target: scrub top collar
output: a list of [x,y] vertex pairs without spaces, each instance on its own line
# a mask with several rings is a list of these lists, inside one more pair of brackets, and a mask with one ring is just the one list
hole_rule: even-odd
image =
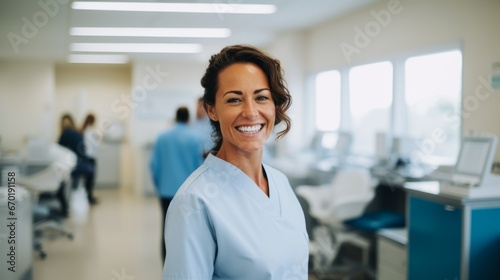
[[238,189],[238,190],[242,192],[257,204],[265,210],[270,212],[274,216],[280,217],[282,211],[281,207],[280,196],[273,176],[274,174],[269,167],[264,164],[262,165],[267,176],[269,191],[269,197],[242,171],[234,165],[224,160],[219,158],[212,154],[209,154],[205,160],[204,164],[221,174],[222,183]]

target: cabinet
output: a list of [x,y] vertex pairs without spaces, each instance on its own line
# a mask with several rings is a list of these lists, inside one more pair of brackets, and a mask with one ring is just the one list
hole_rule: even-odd
[[406,247],[407,239],[406,237],[407,233],[406,229],[383,229],[377,233],[377,279],[390,280],[403,280],[407,279],[407,251]]
[[115,188],[119,187],[120,183],[120,178],[121,144],[118,142],[103,142],[98,148],[98,152],[96,156],[96,162],[97,166],[96,175],[96,188]]
[[[0,229],[0,251],[2,255],[2,260],[0,263],[0,279],[5,280],[22,280],[33,279],[33,236],[32,211],[31,198],[30,194],[26,189],[19,185],[15,185],[15,202],[16,206],[14,212],[14,216],[9,215],[10,211],[8,206],[9,198],[9,194],[7,186],[0,186],[0,219],[3,223]],[[15,249],[15,273],[7,269],[13,265],[7,261],[10,260],[9,254],[12,247]],[[13,233],[8,225],[12,223],[16,225]],[[15,240],[15,243],[9,243],[8,240]],[[14,217],[17,220],[9,220]],[[15,239],[10,239],[10,237],[15,237]]]
[[409,249],[410,255],[409,270],[410,274],[408,280],[425,279],[431,275],[437,279],[460,279],[460,258],[462,231],[462,208],[419,198],[411,196],[409,202],[409,219],[410,223],[409,232]]
[[418,185],[413,185],[408,192],[408,280],[427,279],[447,279],[451,280],[478,279],[497,279],[500,274],[500,197],[467,198],[445,195],[436,190],[432,193],[422,189],[418,189]]

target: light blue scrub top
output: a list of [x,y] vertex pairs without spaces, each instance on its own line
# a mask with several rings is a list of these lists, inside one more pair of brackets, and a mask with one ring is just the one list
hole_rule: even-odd
[[172,128],[159,135],[155,144],[150,164],[150,168],[154,184],[160,197],[167,198],[173,198],[175,194],[182,184],[192,172],[196,170],[203,162],[203,139],[191,129],[188,125],[181,123],[176,123]]
[[278,280],[289,279],[308,279],[308,239],[303,211],[286,177],[278,171],[264,164],[269,186],[269,197],[245,174],[235,166],[210,154],[202,165],[189,177],[176,194],[167,212],[165,237],[167,253],[163,273],[163,280],[198,279],[253,279],[257,280],[274,279]]

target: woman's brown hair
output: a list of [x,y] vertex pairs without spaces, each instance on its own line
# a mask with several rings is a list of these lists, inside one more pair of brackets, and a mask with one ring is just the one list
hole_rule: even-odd
[[93,125],[95,122],[95,116],[91,113],[87,115],[83,124],[81,131],[84,132],[87,127]]
[[[280,138],[287,134],[291,126],[291,121],[286,112],[291,105],[292,98],[287,88],[284,78],[284,73],[281,67],[279,60],[272,58],[260,50],[252,46],[240,45],[234,45],[223,48],[219,53],[212,55],[204,75],[201,80],[201,84],[204,89],[203,101],[205,110],[208,112],[208,105],[215,106],[216,93],[218,89],[218,77],[220,72],[230,65],[237,63],[252,63],[258,66],[265,74],[269,83],[271,94],[275,105],[276,113],[275,125],[282,123],[286,124],[283,130],[277,133],[277,138]],[[217,121],[210,120],[212,128],[212,136],[216,146],[210,151],[215,154],[220,148],[222,144],[222,137],[220,125]]]

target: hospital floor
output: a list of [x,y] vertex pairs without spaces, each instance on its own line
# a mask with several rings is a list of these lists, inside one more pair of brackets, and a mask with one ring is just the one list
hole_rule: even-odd
[[[34,259],[33,280],[146,280],[161,279],[162,265],[160,259],[160,234],[161,220],[159,203],[155,197],[146,197],[135,194],[131,191],[115,189],[100,189],[95,192],[99,200],[99,205],[90,207],[86,202],[84,191],[82,187],[72,193],[71,212],[70,217],[65,221],[65,225],[74,235],[73,241],[61,236],[43,239],[43,246],[48,256],[42,260],[35,252]],[[316,279],[310,276],[309,280]]]
[[161,279],[162,265],[160,259],[160,231],[161,223],[159,203],[155,197],[145,197],[136,195],[131,191],[112,189],[97,190],[96,194],[100,204],[90,207],[86,202],[84,191],[82,187],[73,192],[70,217],[65,222],[66,227],[71,230],[74,236],[73,241],[61,236],[51,240],[43,239],[43,245],[48,257],[42,260],[36,253],[34,258],[33,280],[132,280]]

